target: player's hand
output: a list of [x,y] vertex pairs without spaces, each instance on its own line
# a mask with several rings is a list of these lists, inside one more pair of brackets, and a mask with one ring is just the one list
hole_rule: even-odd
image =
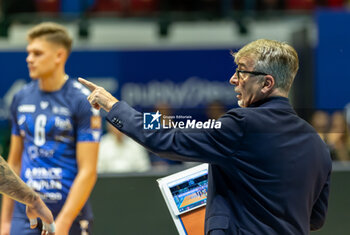
[[26,209],[27,217],[29,218],[30,222],[30,226],[33,230],[37,225],[37,218],[39,217],[42,221],[43,222],[42,235],[55,235],[55,226],[53,216],[51,212],[40,198],[39,196],[32,205],[27,205]]
[[112,107],[119,100],[114,97],[102,87],[98,86],[97,85],[82,78],[78,78],[78,81],[88,88],[91,92],[87,99],[94,108],[100,110],[98,109],[102,108],[108,112],[110,111]]

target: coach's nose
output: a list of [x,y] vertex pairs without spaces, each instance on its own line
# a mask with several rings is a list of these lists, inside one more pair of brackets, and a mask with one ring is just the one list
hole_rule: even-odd
[[232,76],[229,81],[230,83],[231,84],[237,86],[239,81],[237,74],[237,72],[235,72]]

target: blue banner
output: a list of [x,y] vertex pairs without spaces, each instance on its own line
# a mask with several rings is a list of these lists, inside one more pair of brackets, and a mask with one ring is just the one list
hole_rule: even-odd
[[350,65],[350,26],[350,11],[324,10],[319,10],[316,15],[318,28],[318,42],[316,60],[316,78],[315,82],[316,104],[316,108],[321,109],[343,109],[346,104],[350,102],[350,94],[349,90],[350,84],[350,74],[347,69]]
[[[126,101],[133,106],[143,108],[150,108],[159,103],[165,103],[174,108],[183,109],[192,108],[190,109],[202,108],[212,101],[219,101],[226,105],[233,106],[236,102],[233,86],[228,83],[235,69],[234,62],[229,49],[214,50],[208,49],[206,50],[101,50],[74,51],[67,62],[66,71],[72,78],[83,77],[99,84],[121,99]],[[0,114],[0,120],[6,120],[8,116],[8,110],[13,94],[20,89],[22,85],[29,81],[27,66],[25,61],[26,51],[13,51],[11,52],[0,52],[0,66],[2,73],[0,92],[1,103]]]

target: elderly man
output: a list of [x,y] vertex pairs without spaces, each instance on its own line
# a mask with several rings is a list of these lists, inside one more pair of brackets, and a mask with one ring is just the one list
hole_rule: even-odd
[[123,101],[120,102],[103,89],[85,80],[79,80],[92,91],[88,99],[93,107],[108,110],[107,120],[121,131],[160,156],[171,159],[187,161],[209,162],[208,191],[205,224],[205,234],[213,235],[254,234],[279,235],[309,234],[309,231],[318,229],[324,224],[328,201],[331,167],[331,159],[326,145],[310,125],[296,115],[287,97],[298,68],[298,57],[296,52],[290,45],[276,41],[261,39],[248,44],[233,54],[237,68],[230,81],[235,87],[240,108],[230,110],[219,119],[222,127],[215,129],[195,130],[177,129],[143,130],[143,116]]

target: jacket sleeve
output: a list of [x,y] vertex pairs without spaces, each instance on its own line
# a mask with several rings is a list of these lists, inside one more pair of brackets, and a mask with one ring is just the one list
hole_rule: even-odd
[[330,188],[330,174],[329,172],[327,179],[327,180],[318,198],[312,209],[312,212],[310,220],[310,230],[312,231],[320,229],[323,225],[324,225],[328,206],[328,200]]
[[151,151],[162,157],[174,160],[189,161],[204,162],[218,164],[223,164],[232,157],[240,142],[244,134],[243,128],[244,126],[244,117],[238,113],[233,112],[230,114],[226,114],[217,121],[221,121],[221,128],[217,129],[171,129],[149,130],[145,130],[143,126],[143,114],[135,110],[123,101],[116,103],[108,114],[106,118],[112,125]]

